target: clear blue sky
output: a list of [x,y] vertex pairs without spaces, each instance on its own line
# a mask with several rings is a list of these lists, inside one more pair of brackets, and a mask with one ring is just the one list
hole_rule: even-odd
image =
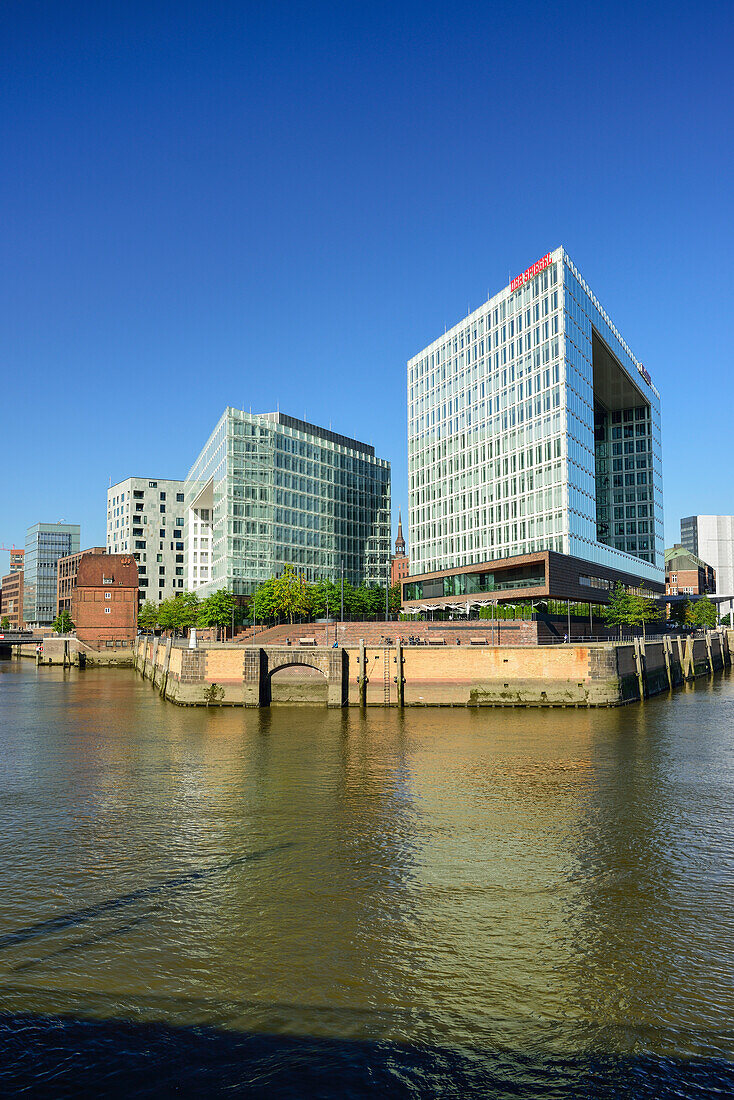
[[263,411],[276,408],[372,442],[393,464],[393,505],[407,507],[405,360],[544,253],[563,243],[662,392],[667,543],[677,539],[681,514],[734,511],[731,471],[734,416],[732,293],[732,4],[344,3],[41,3],[7,0],[0,6],[0,338],[4,449],[0,501],[0,542],[23,544],[26,526],[39,520],[81,522],[83,546],[104,542],[106,486],[130,474],[183,477],[226,404]]

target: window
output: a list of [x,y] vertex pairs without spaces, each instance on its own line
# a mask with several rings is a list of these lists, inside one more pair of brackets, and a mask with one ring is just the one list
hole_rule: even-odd
[[161,491],[159,496],[161,501],[165,501],[166,499],[166,495],[165,491]]
[[149,481],[149,487],[152,488],[157,488],[157,482],[155,481]]
[[165,504],[160,504],[159,508],[160,512],[161,513],[165,513],[166,509],[166,508]]
[[184,502],[184,493],[180,492],[176,494],[176,501],[179,502]]
[[111,608],[109,607],[105,607],[104,610],[106,614],[110,614],[111,612]]
[[112,593],[110,592],[105,592],[104,595],[105,595],[105,599],[110,600],[112,596]]

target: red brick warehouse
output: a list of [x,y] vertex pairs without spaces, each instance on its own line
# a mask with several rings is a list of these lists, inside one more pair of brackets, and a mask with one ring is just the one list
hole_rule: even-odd
[[138,579],[137,565],[131,554],[117,555],[84,553],[78,565],[77,580],[72,599],[72,615],[78,639],[95,648],[116,647],[130,644],[137,635]]

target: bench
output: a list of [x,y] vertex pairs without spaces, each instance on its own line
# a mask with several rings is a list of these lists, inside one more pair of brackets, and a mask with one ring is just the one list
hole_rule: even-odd
[[316,639],[312,637],[310,638],[299,638],[299,645],[304,646],[316,646]]

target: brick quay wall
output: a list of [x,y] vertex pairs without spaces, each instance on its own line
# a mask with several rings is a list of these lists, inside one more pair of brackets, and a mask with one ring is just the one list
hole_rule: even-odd
[[605,642],[538,646],[444,645],[407,646],[398,640],[388,645],[360,645],[344,647],[210,644],[188,649],[163,638],[139,638],[135,644],[134,667],[168,699],[181,705],[265,706],[269,705],[392,706],[613,706],[644,699],[729,666],[733,631],[719,630],[696,636],[672,636],[646,643],[641,639],[623,643]]

